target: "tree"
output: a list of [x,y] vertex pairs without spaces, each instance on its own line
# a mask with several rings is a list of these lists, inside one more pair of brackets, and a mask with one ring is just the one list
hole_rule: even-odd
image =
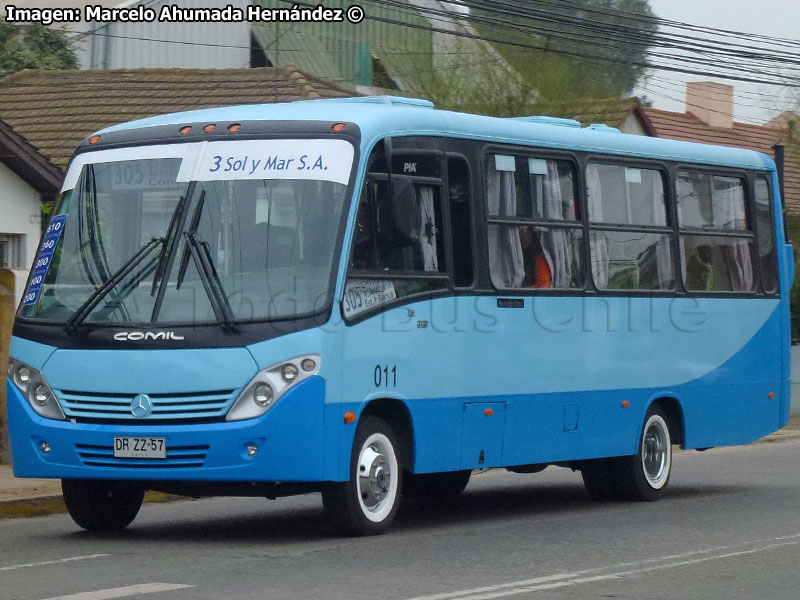
[[70,45],[66,35],[63,31],[48,28],[38,24],[17,25],[5,22],[0,22],[0,77],[25,69],[78,69],[78,62],[76,54]]
[[504,24],[485,22],[475,25],[484,36],[537,47],[540,51],[497,43],[497,48],[530,86],[537,91],[539,100],[558,101],[567,99],[617,97],[630,93],[638,80],[644,74],[647,49],[652,45],[657,28],[648,0],[567,0],[557,4],[552,2],[533,3],[517,1],[505,3],[511,14],[502,16],[484,9],[474,11],[476,17],[503,20]]
[[[648,0],[568,0],[533,2],[522,0],[503,2],[486,0],[482,8],[473,8],[465,18],[479,35],[493,41],[484,58],[476,56],[474,40],[458,39],[450,53],[454,57],[449,67],[437,69],[429,78],[423,92],[440,107],[499,116],[535,114],[537,104],[587,99],[618,98],[631,93],[639,78],[644,75],[647,50],[652,45],[657,28]],[[491,57],[492,52],[497,58],[502,58],[510,69]]]

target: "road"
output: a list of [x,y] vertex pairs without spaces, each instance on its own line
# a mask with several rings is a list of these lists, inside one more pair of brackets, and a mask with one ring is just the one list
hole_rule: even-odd
[[469,600],[510,597],[522,600],[609,598],[689,600],[796,599],[800,548],[800,440],[676,454],[670,496],[656,503],[594,503],[585,496],[579,474],[553,467],[533,476],[491,471],[475,475],[464,495],[455,503],[439,508],[410,503],[403,505],[394,528],[384,536],[357,539],[335,538],[326,530],[319,495],[277,500],[223,498],[146,505],[133,525],[124,533],[99,537],[79,530],[66,515],[0,521],[0,599],[5,600],[94,600],[131,597],[144,600],[398,599]]

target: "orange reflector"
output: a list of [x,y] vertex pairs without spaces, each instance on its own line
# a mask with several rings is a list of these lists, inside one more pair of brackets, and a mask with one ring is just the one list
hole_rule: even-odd
[[774,392],[770,392],[769,394],[768,392],[768,398],[771,399],[775,398],[775,394]]
[[216,130],[216,125],[214,124],[208,124],[203,128],[203,132],[206,133],[211,133]]
[[94,136],[89,139],[89,144],[94,145],[98,143],[100,139],[100,136]]
[[626,408],[630,406],[630,402],[626,400],[621,402],[621,406],[624,408]]
[[346,124],[342,123],[337,123],[332,126],[332,128],[333,132],[338,133],[344,130]]
[[228,131],[232,133],[234,133],[238,132],[241,128],[241,124],[235,123],[237,124],[232,124],[228,126]]
[[488,416],[492,416],[494,414],[494,410],[490,408],[486,408],[484,411],[484,415],[488,417]]
[[344,413],[344,422],[345,424],[349,424],[353,423],[356,419],[356,414],[350,411],[348,411]]
[[182,135],[186,135],[191,132],[192,128],[191,126],[185,126],[179,130],[179,133]]

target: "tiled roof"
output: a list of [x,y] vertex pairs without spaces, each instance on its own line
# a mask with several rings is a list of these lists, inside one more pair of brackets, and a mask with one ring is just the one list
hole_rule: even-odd
[[614,127],[619,127],[628,115],[639,106],[639,101],[635,96],[625,98],[616,98],[593,100],[582,100],[571,102],[539,102],[535,104],[533,110],[540,115],[574,119],[580,122],[584,126],[596,123],[602,123]]
[[[786,129],[780,126],[786,120],[774,120],[766,125],[756,125],[734,122],[732,128],[721,128],[711,127],[693,114],[672,112],[646,107],[640,107],[635,110],[638,117],[648,135],[661,138],[743,148],[759,151],[774,157],[773,145],[785,142]],[[785,156],[784,181],[786,207],[791,214],[800,214],[800,152],[787,145]]]
[[104,127],[130,120],[165,113],[226,105],[282,102],[296,100],[353,96],[357,93],[290,68],[224,69],[165,69],[86,71],[23,71],[0,79],[0,118],[26,139],[55,165],[63,169],[77,145],[89,134]]

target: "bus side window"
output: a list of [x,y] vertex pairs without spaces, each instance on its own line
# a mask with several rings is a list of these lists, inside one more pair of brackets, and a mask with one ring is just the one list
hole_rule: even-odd
[[582,246],[583,235],[577,208],[575,188],[575,169],[572,161],[512,155],[491,154],[489,158],[486,185],[488,221],[489,266],[492,283],[496,289],[577,289],[583,287]]
[[755,182],[755,203],[756,213],[755,217],[758,239],[758,251],[762,285],[766,293],[774,293],[777,289],[777,271],[774,228],[774,220],[772,215],[771,204],[770,186],[766,178],[758,175]]
[[450,157],[447,162],[448,174],[448,192],[452,233],[453,263],[453,276],[455,287],[470,287],[473,282],[473,264],[471,202],[471,193],[468,164],[463,158]]

